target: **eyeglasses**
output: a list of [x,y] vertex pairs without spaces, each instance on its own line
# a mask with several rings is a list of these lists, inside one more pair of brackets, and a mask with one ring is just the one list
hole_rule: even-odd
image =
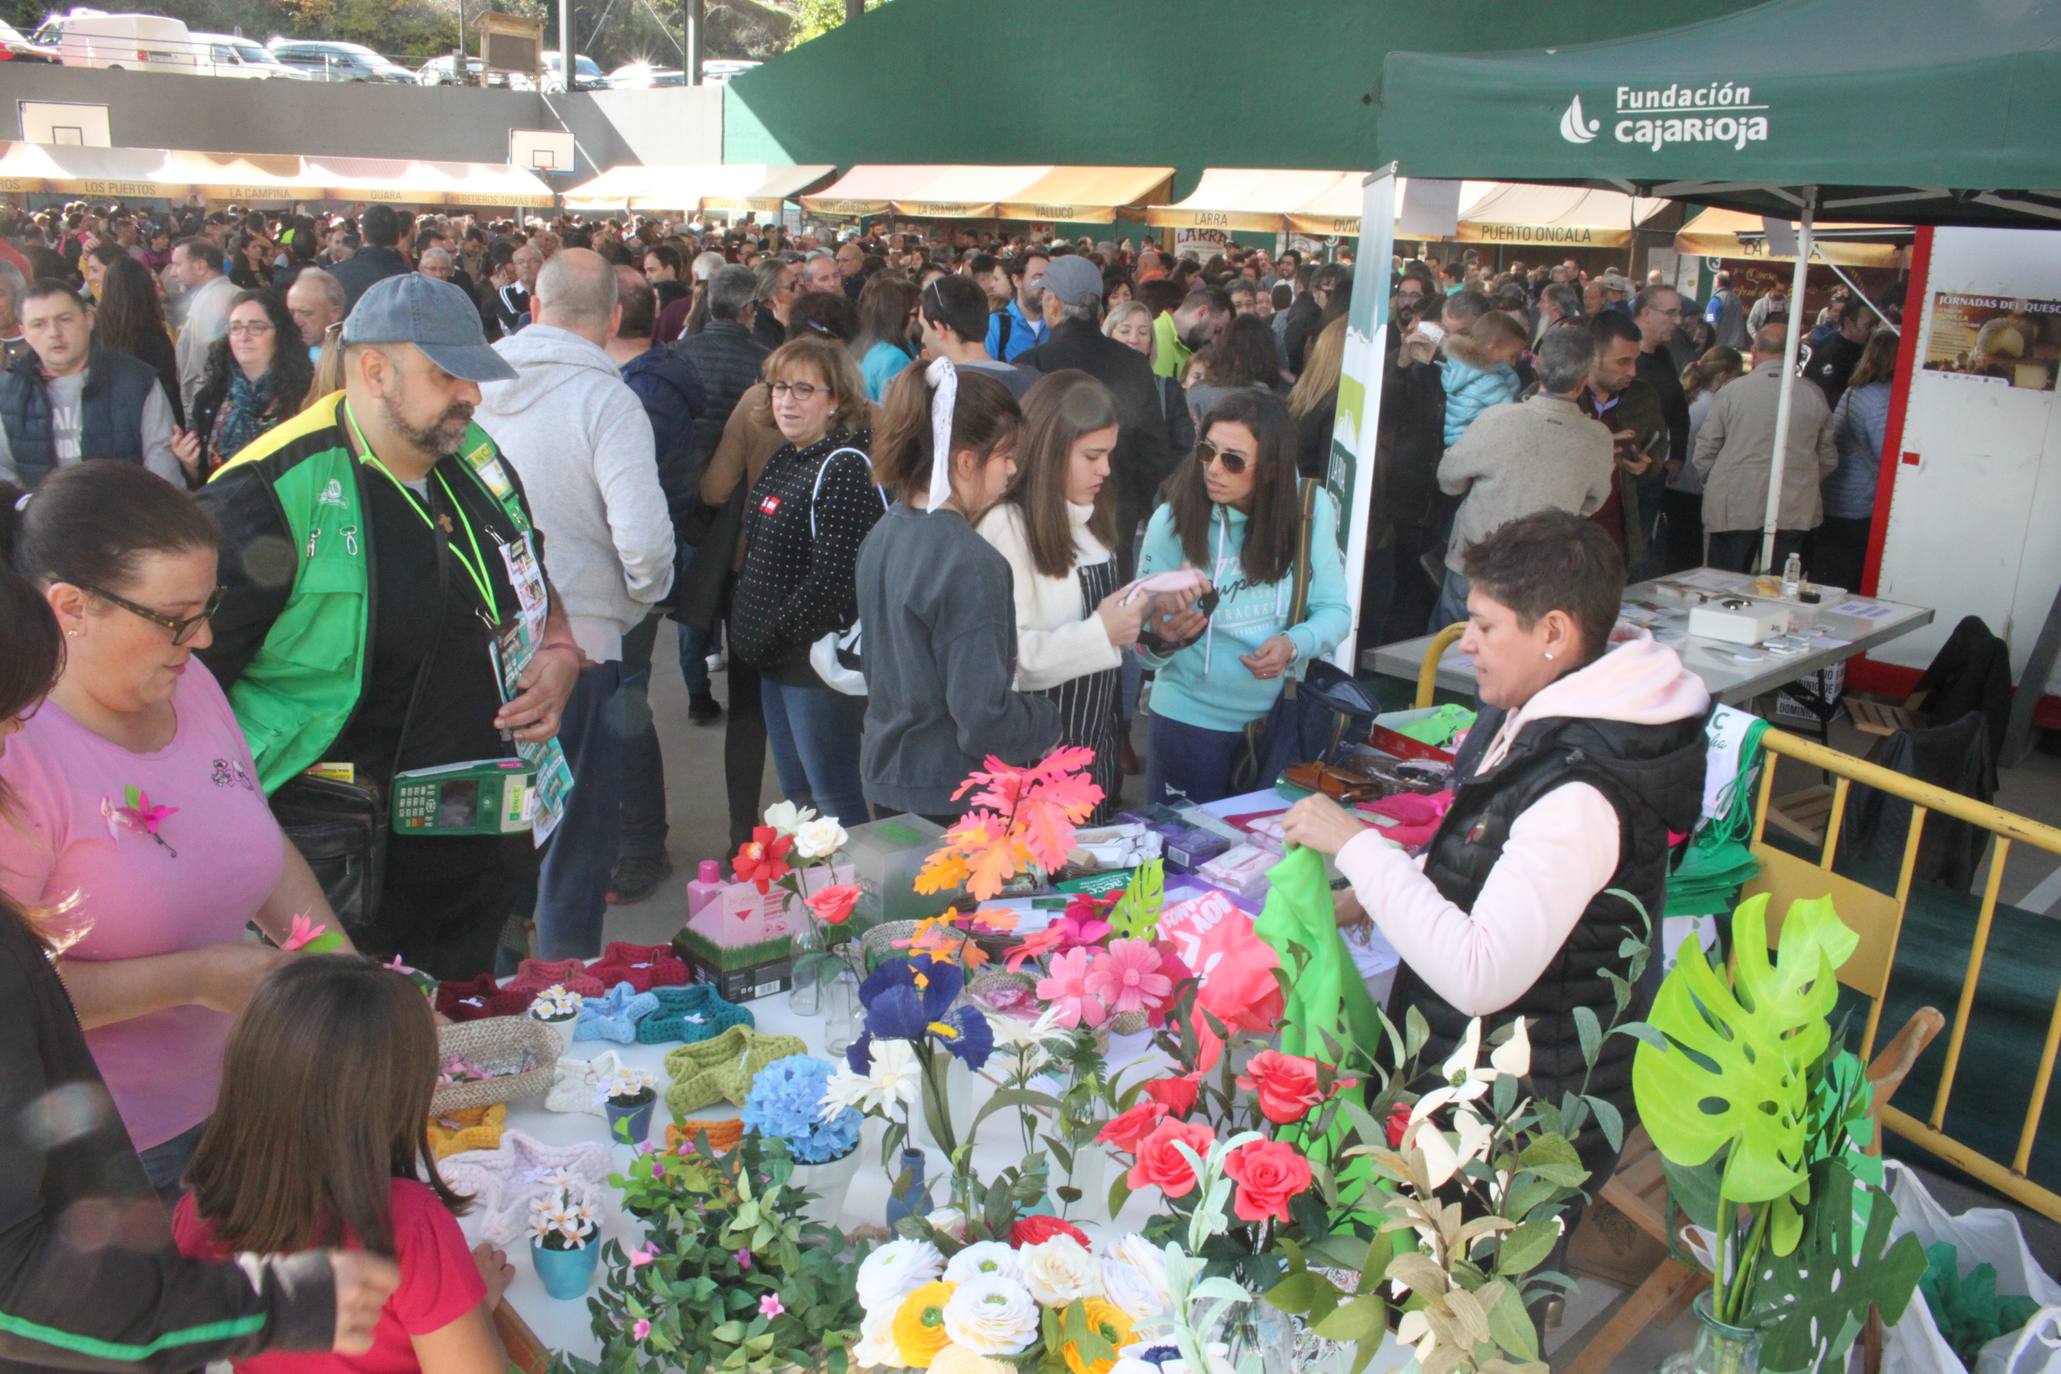
[[218,586],[214,589],[203,609],[196,615],[184,618],[176,618],[148,608],[94,586],[80,583],[82,589],[108,602],[168,631],[172,637],[171,642],[175,647],[185,645],[195,633],[217,613],[225,595],[225,588]]
[[828,388],[812,384],[791,382],[782,380],[769,383],[769,392],[776,396],[792,394],[798,400],[806,401],[820,392],[826,392]]
[[1226,472],[1232,475],[1240,475],[1246,471],[1251,461],[1248,456],[1232,451],[1221,450],[1207,440],[1197,442],[1195,456],[1200,466],[1207,468],[1213,460],[1221,462]]
[[229,336],[257,336],[273,332],[274,326],[269,320],[259,322],[234,322],[228,325],[227,332]]

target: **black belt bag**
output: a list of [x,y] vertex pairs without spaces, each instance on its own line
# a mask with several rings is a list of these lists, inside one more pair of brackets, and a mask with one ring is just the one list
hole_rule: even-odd
[[301,773],[280,787],[270,801],[273,812],[283,831],[306,860],[337,918],[355,944],[376,914],[384,878],[388,836],[386,795],[383,788]]

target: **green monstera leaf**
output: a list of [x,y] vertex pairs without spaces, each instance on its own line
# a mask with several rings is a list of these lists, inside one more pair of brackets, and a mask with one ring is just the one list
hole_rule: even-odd
[[[1838,919],[1829,898],[1794,902],[1783,925],[1778,959],[1770,962],[1766,937],[1766,895],[1759,895],[1735,910],[1732,927],[1738,967],[1730,983],[1707,963],[1697,942],[1687,942],[1658,993],[1648,1021],[1666,1040],[1664,1047],[1642,1038],[1634,1059],[1634,1093],[1641,1118],[1662,1157],[1680,1166],[1699,1166],[1724,1150],[1723,1196],[1730,1203],[1759,1203],[1806,1194],[1810,1077],[1830,1043],[1829,1015],[1837,998],[1835,971],[1852,953],[1858,938]],[[1778,1254],[1792,1248],[1802,1225],[1792,1202],[1785,1202],[1771,1219],[1771,1241]]]
[[1857,1186],[1853,1173],[1842,1160],[1825,1159],[1810,1167],[1810,1185],[1816,1201],[1804,1239],[1790,1255],[1762,1259],[1750,1324],[1763,1327],[1762,1365],[1769,1374],[1806,1374],[1810,1371],[1844,1368],[1844,1356],[1865,1321],[1870,1304],[1879,1308],[1885,1324],[1895,1325],[1927,1270],[1927,1256],[1916,1235],[1889,1240],[1897,1210],[1885,1193],[1870,1193],[1864,1229],[1856,1216]]

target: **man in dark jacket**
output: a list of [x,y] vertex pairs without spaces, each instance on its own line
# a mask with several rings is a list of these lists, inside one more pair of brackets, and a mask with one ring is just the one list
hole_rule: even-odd
[[99,347],[93,340],[92,313],[65,282],[45,278],[26,289],[20,313],[30,349],[0,374],[0,477],[32,489],[58,467],[95,459],[141,463],[174,484],[184,486],[184,475],[171,447],[174,413],[155,372],[146,362]]
[[1641,519],[1642,478],[1655,469],[1664,467],[1669,456],[1667,423],[1655,389],[1636,376],[1640,331],[1623,309],[1601,311],[1587,322],[1597,350],[1595,366],[1580,404],[1584,412],[1603,423],[1612,433],[1617,469],[1613,493],[1591,517],[1604,528],[1623,553],[1626,567],[1637,567],[1644,554],[1646,522]]
[[346,298],[346,315],[364,292],[377,281],[411,271],[408,261],[397,249],[400,232],[399,214],[389,205],[375,203],[364,211],[359,220],[363,243],[358,252],[346,262],[337,265],[333,273],[344,287]]
[[1861,356],[1874,324],[1872,310],[1856,297],[1834,304],[1829,318],[1807,337],[1799,363],[1800,374],[1818,384],[1829,406],[1836,407]]
[[[635,268],[615,267],[621,315],[616,334],[605,347],[651,422],[661,488],[665,490],[679,548],[676,579],[694,547],[677,534],[699,502],[694,485],[695,421],[709,409],[708,398],[693,360],[684,353],[651,344],[658,296],[653,286]],[[613,703],[619,729],[626,740],[617,856],[607,896],[611,903],[634,902],[649,894],[672,870],[664,848],[667,829],[663,767],[648,698],[653,653],[663,617],[656,609],[623,638],[621,689]],[[697,639],[692,652],[681,654],[681,667],[690,693],[689,716],[698,725],[721,715],[711,692],[703,642]]]
[[[1641,334],[1636,370],[1637,379],[1652,389],[1659,403],[1668,433],[1668,459],[1685,462],[1688,454],[1688,403],[1668,341],[1674,337],[1686,310],[1680,293],[1666,286],[1645,286],[1634,296],[1631,308],[1634,322]],[[1659,553],[1664,546],[1657,535],[1668,463],[1656,463],[1639,482],[1641,520],[1646,538],[1647,557],[1628,570],[1634,581],[1661,573]]]
[[1120,421],[1119,439],[1110,459],[1118,491],[1117,553],[1123,579],[1131,577],[1133,533],[1156,505],[1156,492],[1172,470],[1175,459],[1158,401],[1157,381],[1144,355],[1100,333],[1102,282],[1100,271],[1086,258],[1069,254],[1049,263],[1042,289],[1055,300],[1058,319],[1047,342],[1018,356],[1017,363],[1047,374],[1068,368],[1085,371],[1108,387],[1116,399]]

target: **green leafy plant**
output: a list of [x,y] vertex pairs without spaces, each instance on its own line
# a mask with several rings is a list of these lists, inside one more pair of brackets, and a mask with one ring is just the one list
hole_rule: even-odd
[[1116,936],[1149,939],[1156,936],[1164,900],[1164,860],[1153,858],[1138,868],[1106,919]]
[[1898,1321],[1927,1267],[1921,1243],[1912,1234],[1890,1241],[1895,1212],[1884,1194],[1875,1196],[1862,1227],[1856,1215],[1857,1185],[1852,1170],[1840,1159],[1825,1158],[1810,1168],[1813,1200],[1801,1240],[1787,1255],[1774,1257],[1757,1286],[1747,1323],[1762,1328],[1762,1366],[1769,1371],[1798,1371],[1843,1368],[1843,1357],[1864,1322],[1870,1305],[1879,1308],[1886,1324]]

